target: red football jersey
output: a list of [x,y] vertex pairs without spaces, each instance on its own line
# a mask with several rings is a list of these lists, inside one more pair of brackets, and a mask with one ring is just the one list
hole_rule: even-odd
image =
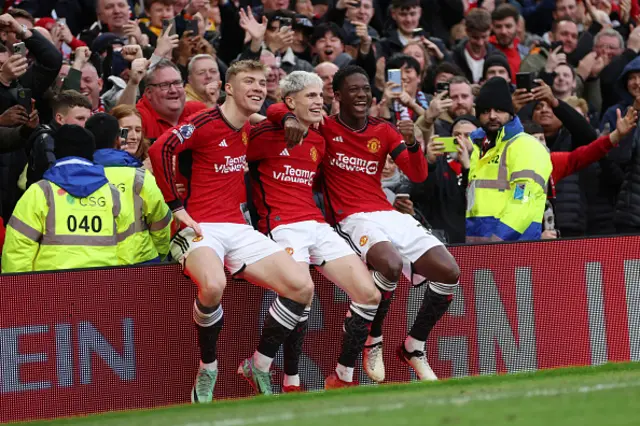
[[246,223],[244,212],[246,201],[244,171],[250,126],[249,121],[240,129],[236,129],[225,120],[219,108],[214,107],[193,116],[184,124],[173,128],[166,132],[151,146],[149,153],[157,183],[162,192],[169,207],[174,211],[183,208],[183,204],[175,188],[175,178],[172,168],[172,158],[189,149],[192,153],[192,157],[188,193],[184,201],[184,207],[195,221],[207,223]]
[[324,221],[321,211],[316,205],[313,196],[313,186],[324,154],[325,144],[323,137],[316,131],[311,128],[301,145],[288,149],[284,137],[284,129],[280,126],[266,120],[251,129],[247,158],[251,175],[253,200],[260,218],[258,227],[261,232],[268,233],[277,226],[309,220]]
[[[339,120],[338,116],[325,117],[325,123],[319,129],[325,140],[326,148],[323,164],[325,191],[325,199],[328,219],[333,224],[339,222],[348,216],[356,213],[393,210],[382,189],[381,182],[381,173],[389,154],[409,179],[414,182],[423,182],[427,177],[428,169],[425,158],[419,143],[407,148],[402,136],[393,125],[384,120],[372,117],[368,118],[363,128],[358,130],[351,129]],[[275,123],[282,123],[289,112],[285,104],[279,103],[268,108],[268,119]]]

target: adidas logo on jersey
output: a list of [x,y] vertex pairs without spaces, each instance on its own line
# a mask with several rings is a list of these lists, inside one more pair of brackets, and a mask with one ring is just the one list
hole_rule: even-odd
[[337,136],[333,138],[333,141],[336,142],[344,142],[343,138],[341,136]]
[[288,156],[290,155],[287,149],[285,148],[280,154],[280,156]]
[[228,147],[227,142],[226,144],[226,139],[222,139],[224,140],[218,145],[221,147]]

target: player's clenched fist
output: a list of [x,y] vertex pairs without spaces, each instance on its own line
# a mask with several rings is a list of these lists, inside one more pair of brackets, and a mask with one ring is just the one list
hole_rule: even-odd
[[414,125],[413,121],[409,120],[402,120],[397,123],[397,128],[404,138],[406,145],[412,145],[415,143],[414,134]]
[[301,143],[303,139],[305,134],[308,129],[303,125],[296,119],[291,117],[286,119],[284,124],[285,138],[288,147],[291,148]]

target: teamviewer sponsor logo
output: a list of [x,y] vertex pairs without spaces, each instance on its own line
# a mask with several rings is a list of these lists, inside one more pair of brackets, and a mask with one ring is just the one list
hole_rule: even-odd
[[284,167],[284,171],[273,171],[273,178],[280,181],[287,182],[305,184],[309,186],[313,186],[313,182],[316,172],[311,171],[302,169],[295,168],[286,164]]
[[375,175],[378,171],[378,161],[369,161],[356,157],[351,157],[341,153],[336,153],[336,157],[330,159],[330,165],[336,166],[344,170],[354,172],[358,172],[365,173],[369,175]]
[[244,171],[244,166],[246,158],[246,155],[241,155],[243,156],[235,157],[225,156],[225,164],[215,164],[215,172],[220,173],[230,173]]

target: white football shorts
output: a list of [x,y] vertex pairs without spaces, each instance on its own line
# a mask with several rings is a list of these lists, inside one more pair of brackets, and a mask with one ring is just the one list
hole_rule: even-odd
[[276,228],[271,231],[271,237],[277,243],[298,262],[304,262],[311,265],[320,266],[327,262],[350,255],[355,254],[344,239],[338,235],[330,225],[312,220],[277,226]]
[[402,256],[412,263],[416,261],[431,248],[444,245],[422,225],[410,215],[401,213],[395,210],[363,213],[355,213],[342,220],[336,227],[338,234],[349,241],[351,246],[366,263],[366,256],[369,249],[377,243],[387,241],[391,242]]
[[232,275],[242,271],[246,266],[254,263],[270,255],[283,250],[279,245],[247,224],[227,223],[199,223],[204,237],[197,237],[193,228],[185,228],[176,234],[171,243],[170,248],[172,257],[183,265],[190,252],[199,247],[208,247],[214,250]]

